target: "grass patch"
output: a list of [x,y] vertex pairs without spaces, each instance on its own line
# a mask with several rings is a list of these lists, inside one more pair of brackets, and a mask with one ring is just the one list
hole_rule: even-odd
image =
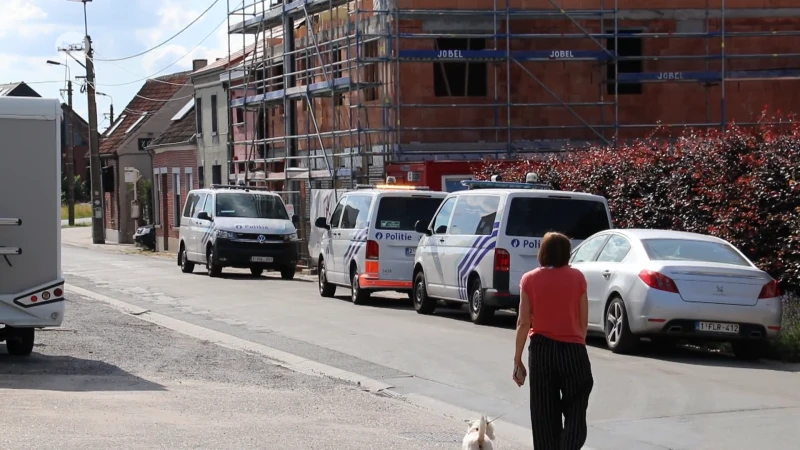
[[[75,209],[75,218],[77,219],[90,218],[92,215],[92,211],[91,204],[87,203],[83,204],[75,204],[74,211]],[[66,220],[69,218],[68,205],[61,205],[61,219]]]

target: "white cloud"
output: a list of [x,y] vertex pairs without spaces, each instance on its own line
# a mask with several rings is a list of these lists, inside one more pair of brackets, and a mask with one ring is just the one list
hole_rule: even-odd
[[47,13],[37,3],[38,0],[3,0],[2,13],[0,16],[0,38],[15,37],[29,38],[53,33],[60,30],[64,29],[64,26],[53,23],[47,21],[48,17]]

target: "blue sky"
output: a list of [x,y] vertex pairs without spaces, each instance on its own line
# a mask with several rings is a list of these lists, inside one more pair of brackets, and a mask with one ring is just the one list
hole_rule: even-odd
[[[88,22],[96,53],[97,90],[113,97],[115,116],[119,114],[144,83],[146,77],[163,75],[190,69],[193,59],[207,59],[211,61],[228,55],[228,37],[226,33],[228,0],[219,0],[206,15],[170,43],[142,56],[117,62],[104,62],[98,60],[128,57],[149,49],[167,39],[196,18],[215,1],[212,0],[93,0],[88,6]],[[87,117],[86,95],[79,92],[80,82],[73,77],[85,75],[85,69],[57,50],[59,45],[82,42],[84,34],[83,8],[81,3],[68,0],[0,0],[0,83],[24,81],[44,97],[61,98],[59,90],[65,88],[66,68],[46,64],[47,59],[69,64],[75,88],[74,100],[75,110],[84,117]],[[101,131],[110,125],[106,116],[111,101],[108,97],[98,96],[98,119]],[[234,51],[242,46],[241,36],[231,36],[230,41]],[[72,53],[80,60],[84,59],[83,53]],[[232,5],[242,0],[230,0]]]

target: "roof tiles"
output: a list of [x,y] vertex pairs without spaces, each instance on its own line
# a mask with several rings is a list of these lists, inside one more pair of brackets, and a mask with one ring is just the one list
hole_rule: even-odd
[[[176,93],[189,82],[189,76],[191,72],[187,71],[147,80],[144,85],[126,107],[117,120],[109,129],[112,133],[104,134],[100,146],[100,154],[112,154],[116,152],[126,139],[126,132],[135,124],[144,113],[151,114],[156,113],[166,105],[168,100],[172,99]],[[140,121],[139,126],[148,119]]]
[[168,128],[151,143],[150,147],[157,147],[169,145],[192,143],[196,133],[196,113],[193,105],[182,118],[172,121]]

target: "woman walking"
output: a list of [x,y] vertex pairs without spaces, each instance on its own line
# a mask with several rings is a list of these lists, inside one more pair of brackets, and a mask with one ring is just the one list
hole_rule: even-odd
[[585,340],[587,332],[588,316],[587,283],[582,273],[568,266],[572,243],[561,233],[547,233],[542,240],[538,256],[540,267],[525,274],[520,282],[520,301],[517,327],[513,377],[518,386],[523,386],[527,373],[522,358],[525,343],[530,336],[528,367],[530,374],[530,404],[533,440],[535,450],[580,450],[587,439],[586,414],[593,381]]

